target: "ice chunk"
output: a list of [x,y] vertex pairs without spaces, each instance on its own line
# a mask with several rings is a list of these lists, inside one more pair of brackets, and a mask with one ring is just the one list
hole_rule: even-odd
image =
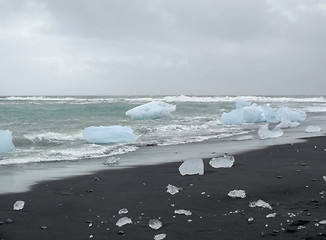
[[114,157],[110,157],[110,158],[106,160],[103,164],[105,165],[109,165],[118,164],[119,160],[119,158]]
[[0,130],[0,153],[7,153],[15,150],[15,147],[12,141],[12,132],[8,130]]
[[154,240],[161,240],[165,239],[167,235],[163,233],[162,234],[158,234],[154,236]]
[[275,112],[272,108],[271,109],[269,105],[266,104],[261,107],[263,113],[263,117],[266,122],[273,123],[279,122],[279,116],[276,111]]
[[246,123],[254,123],[261,122],[265,121],[261,107],[260,107],[255,104],[252,105],[247,107],[244,107],[239,109],[235,109],[230,112],[226,113],[226,112],[223,113],[220,120],[222,124],[227,125],[232,125]]
[[202,159],[189,159],[187,160],[186,160],[180,165],[179,170],[180,174],[184,176],[185,175],[193,175],[197,174],[202,175],[204,174],[204,164]]
[[224,112],[221,117],[220,122],[225,125],[233,125],[240,124],[244,123],[243,114],[243,109],[235,109],[228,113]]
[[294,128],[300,125],[300,123],[298,122],[292,122],[286,118],[282,118],[281,122],[275,127],[280,128]]
[[180,188],[177,187],[170,184],[167,184],[169,185],[165,188],[167,188],[167,192],[171,194],[172,195],[177,194],[175,193],[179,193]]
[[233,156],[229,155],[225,155],[222,157],[212,158],[209,162],[210,165],[214,168],[229,168],[233,166],[235,160]]
[[155,230],[157,230],[161,228],[162,226],[162,222],[160,220],[156,219],[150,219],[149,222],[149,227],[150,227]]
[[267,124],[263,125],[263,126],[259,128],[258,133],[258,134],[261,139],[276,138],[282,136],[284,132],[283,131],[282,129],[278,128],[274,128],[273,130],[269,130],[268,128],[269,124]]
[[242,99],[237,99],[236,102],[236,109],[240,109],[245,107],[249,107],[251,104],[251,103],[246,101]]
[[122,208],[124,209],[120,209],[118,213],[120,215],[128,213],[128,209],[126,208]]
[[319,126],[310,126],[312,125],[308,126],[305,130],[305,132],[309,133],[313,133],[320,132],[321,131],[321,127]]
[[323,220],[318,223],[323,225],[326,224],[326,220]]
[[273,213],[266,215],[266,218],[275,218],[277,214],[276,213]]
[[148,103],[134,108],[126,112],[126,115],[130,117],[134,120],[152,119],[152,120],[161,118],[166,117],[172,117],[171,112],[173,112],[176,110],[176,106],[174,105],[159,101],[155,101]]
[[261,200],[259,200],[255,202],[251,202],[249,203],[249,207],[253,207],[251,208],[256,207],[267,208],[272,210],[272,207],[266,202],[260,199]]
[[24,208],[25,202],[20,200],[18,201],[16,201],[13,206],[13,209],[16,210],[20,210]]
[[326,182],[326,176],[323,176],[323,178]]
[[116,226],[121,227],[127,224],[132,224],[132,220],[130,218],[126,217],[124,217],[120,218],[116,223]]
[[306,113],[300,110],[288,108],[287,107],[283,107],[278,110],[277,113],[281,119],[286,118],[290,121],[293,122],[298,121],[300,122],[305,120],[306,118]]
[[188,210],[180,209],[179,210],[175,210],[174,213],[176,214],[180,214],[181,215],[182,214],[188,216],[192,215],[192,212]]
[[139,136],[138,136],[134,134],[132,128],[128,126],[90,126],[92,127],[85,128],[83,132],[83,139],[90,143],[106,144],[111,143],[132,143],[136,141],[137,140]]
[[228,195],[229,197],[234,198],[245,198],[246,196],[246,194],[244,190],[233,190],[229,192]]

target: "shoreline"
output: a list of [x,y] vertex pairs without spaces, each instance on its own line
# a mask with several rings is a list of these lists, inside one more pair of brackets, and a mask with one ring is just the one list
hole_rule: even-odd
[[[205,167],[205,175],[181,176],[178,171],[181,161],[122,169],[98,171],[89,175],[77,176],[58,180],[44,181],[35,185],[27,192],[4,194],[0,194],[0,239],[37,239],[153,239],[156,234],[167,233],[166,239],[302,239],[324,239],[326,235],[326,225],[319,223],[326,219],[326,182],[323,178],[326,174],[325,160],[326,137],[307,137],[307,141],[291,144],[274,145],[266,148],[235,154],[235,165],[230,169],[213,169],[208,164],[208,159],[204,159]],[[237,189],[244,189],[247,195],[245,199],[232,199],[227,196],[228,192]],[[261,199],[269,203],[273,209],[251,208],[249,203]],[[133,223],[119,228],[114,224],[123,216],[131,217]],[[159,218],[163,225],[159,230],[153,230],[148,225],[149,220]],[[166,187],[169,183],[183,189],[179,193],[172,195],[166,192]],[[25,201],[24,210],[13,211],[13,204],[18,200]],[[192,215],[188,216],[175,214],[174,210],[183,209],[191,211]],[[129,213],[120,215],[117,211],[126,207]],[[276,213],[276,217],[266,218],[270,213]],[[253,222],[248,222],[248,218],[253,218]],[[9,218],[14,223],[6,223]]]

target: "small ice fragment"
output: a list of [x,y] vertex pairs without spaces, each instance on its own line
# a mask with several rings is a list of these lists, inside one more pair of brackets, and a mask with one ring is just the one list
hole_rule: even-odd
[[192,214],[192,212],[187,210],[181,209],[177,210],[175,210],[174,213],[177,214],[183,214],[187,216],[193,215]]
[[250,222],[254,221],[254,218],[253,217],[249,217],[248,220],[248,222]]
[[118,213],[119,215],[128,213],[128,209],[124,208],[122,209],[120,209]]
[[237,141],[240,141],[249,140],[253,139],[253,135],[243,135],[241,136],[240,136],[234,139]]
[[185,160],[181,165],[180,164],[179,171],[182,176],[187,175],[193,175],[197,174],[202,175],[204,174],[204,164],[202,159],[187,159],[189,160]]
[[308,126],[305,130],[305,132],[309,133],[313,133],[320,132],[321,131],[321,127],[319,126],[313,126],[312,125]]
[[132,224],[132,220],[130,218],[126,217],[123,217],[119,219],[116,223],[117,226],[120,227],[121,227],[127,224]]
[[282,129],[278,128],[274,128],[273,130],[269,130],[268,128],[269,124],[265,124],[259,128],[258,133],[259,136],[262,140],[270,138],[276,138],[282,136],[284,132],[283,131]]
[[229,197],[234,198],[245,198],[246,196],[246,194],[244,190],[233,190],[229,192],[228,195]]
[[212,158],[209,163],[213,168],[229,168],[233,166],[235,160],[233,156],[225,154],[223,157]]
[[21,200],[17,201],[14,203],[13,209],[16,210],[20,210],[24,208],[24,206],[25,202],[23,201],[19,201]]
[[162,226],[162,222],[160,220],[156,219],[150,219],[149,222],[149,227],[150,227],[155,230],[157,230],[161,228]]
[[326,224],[326,220],[323,220],[318,223],[320,224],[324,224],[322,225]]
[[326,182],[326,176],[323,176],[323,178]]
[[119,158],[114,157],[110,157],[110,158],[106,160],[103,164],[106,165],[118,164],[119,160]]
[[259,200],[255,202],[251,202],[249,203],[249,207],[256,207],[267,208],[272,210],[272,207],[266,202],[260,199],[261,200]]
[[154,236],[154,240],[161,240],[165,239],[167,235],[163,233],[162,234],[158,234]]
[[167,188],[167,192],[171,194],[172,195],[177,194],[175,193],[179,193],[179,189],[180,191],[181,189],[177,187],[170,184],[167,184],[169,185],[165,188]]
[[276,213],[273,213],[266,215],[266,218],[275,218],[277,214]]
[[286,118],[283,118],[280,123],[275,127],[280,128],[294,128],[300,125],[300,122],[292,122]]

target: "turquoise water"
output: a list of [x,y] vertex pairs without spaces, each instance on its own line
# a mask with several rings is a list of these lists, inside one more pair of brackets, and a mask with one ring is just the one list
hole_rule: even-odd
[[[147,145],[167,145],[188,143],[253,133],[258,128],[259,124],[249,124],[237,126],[224,126],[218,122],[223,112],[228,112],[235,108],[235,102],[238,97],[259,104],[270,104],[271,108],[288,107],[299,109],[309,113],[326,113],[326,101],[324,97],[297,96],[289,97],[249,96],[236,97],[220,96],[101,96],[94,97],[86,96],[60,96],[58,97],[0,97],[0,129],[9,130],[13,133],[13,141],[16,148],[14,152],[0,155],[0,165],[37,162],[74,160],[98,158],[112,156],[136,150]],[[87,143],[82,137],[82,132],[84,128],[92,126],[111,126],[113,125],[130,126],[139,137],[136,143],[130,144],[103,145]],[[150,102],[155,100],[159,100],[176,105],[176,110],[173,114],[173,118],[166,118],[155,120],[132,120],[126,116],[125,112],[137,106]]]

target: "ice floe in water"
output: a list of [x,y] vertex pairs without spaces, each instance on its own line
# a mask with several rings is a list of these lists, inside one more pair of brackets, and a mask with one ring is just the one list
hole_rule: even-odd
[[229,155],[225,155],[222,157],[212,158],[209,162],[210,165],[214,168],[229,168],[233,166],[235,160],[233,156]]
[[128,116],[132,118],[130,119],[137,120],[151,119],[153,120],[165,117],[172,117],[171,112],[173,112],[176,110],[176,106],[174,105],[159,101],[154,101],[149,103],[148,103],[134,108],[126,112],[126,116]]
[[254,202],[250,202],[249,205],[249,207],[253,207],[251,208],[256,207],[267,208],[271,210],[272,210],[272,207],[266,202],[260,199],[260,200]]
[[90,126],[92,127],[88,127],[83,130],[83,139],[90,143],[104,144],[121,143],[133,143],[140,137],[133,133],[133,131],[131,127],[127,126]]
[[264,124],[266,125],[261,126],[258,131],[258,134],[261,139],[276,138],[282,136],[284,132],[283,131],[282,129],[278,128],[274,128],[273,130],[269,130],[268,128],[269,124]]
[[119,215],[128,213],[128,209],[124,208],[122,209],[120,209],[118,213]]
[[167,192],[171,194],[172,195],[176,194],[177,192],[178,194],[181,189],[182,188],[179,188],[170,184],[167,184],[169,185],[165,188],[167,188]]
[[193,175],[197,174],[202,175],[204,174],[204,164],[202,159],[189,159],[187,160],[186,160],[180,165],[179,170],[180,174],[184,176],[185,175]]
[[319,126],[315,126],[309,125],[311,126],[306,127],[305,132],[309,133],[313,133],[320,132],[321,131],[321,127]]
[[120,218],[116,223],[116,226],[121,227],[127,224],[132,224],[132,220],[130,218],[126,217],[124,217]]
[[0,130],[0,153],[7,153],[15,150],[15,147],[12,140],[12,132],[8,130]]
[[154,240],[161,240],[165,239],[167,235],[163,233],[162,234],[158,234],[154,236]]
[[189,216],[192,215],[192,212],[188,210],[180,209],[179,210],[175,210],[174,213],[177,214]]
[[15,202],[13,206],[13,209],[16,210],[22,210],[24,208],[25,202],[20,200],[19,200]]
[[246,196],[246,194],[244,190],[233,190],[229,192],[228,195],[229,197],[234,198],[245,198]]
[[157,230],[161,228],[162,226],[162,222],[160,220],[156,219],[150,219],[149,222],[149,227],[150,227],[155,230]]

